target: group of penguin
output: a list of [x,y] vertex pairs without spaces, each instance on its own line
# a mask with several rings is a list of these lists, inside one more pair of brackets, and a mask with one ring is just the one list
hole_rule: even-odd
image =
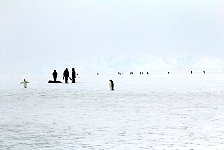
[[[113,80],[109,80],[109,87],[112,92],[114,89],[114,84]],[[24,88],[27,88],[27,84],[30,83],[24,79],[20,84],[23,84]]]

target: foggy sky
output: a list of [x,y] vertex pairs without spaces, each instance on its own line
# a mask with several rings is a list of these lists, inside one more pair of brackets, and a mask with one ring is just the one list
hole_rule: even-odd
[[99,0],[26,0],[0,0],[0,57],[1,73],[15,71],[20,73],[25,72],[45,71],[56,68],[74,67],[83,70],[95,69],[110,70],[149,69],[153,70],[157,69],[164,70],[172,68],[175,69],[224,69],[224,13],[224,0],[165,0],[115,0],[111,1]]

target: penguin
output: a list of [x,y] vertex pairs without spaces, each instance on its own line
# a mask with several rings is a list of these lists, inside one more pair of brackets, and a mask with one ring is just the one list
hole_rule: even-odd
[[27,83],[30,83],[24,79],[24,81],[19,84],[23,84],[25,89],[26,87],[27,89]]
[[110,90],[112,90],[113,92],[114,88],[114,82],[111,80],[109,80],[109,86]]

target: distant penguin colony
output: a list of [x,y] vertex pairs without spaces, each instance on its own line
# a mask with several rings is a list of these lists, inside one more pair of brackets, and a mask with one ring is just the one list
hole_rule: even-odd
[[109,80],[109,86],[110,90],[112,90],[113,92],[114,88],[114,82],[111,80]]
[[[70,78],[72,81],[72,83],[75,83],[76,74],[78,77],[78,73],[77,75],[74,68],[72,68],[73,73],[72,71],[72,78],[69,77],[69,75],[68,69],[67,67],[63,74],[63,79],[65,79],[65,83],[68,83],[68,78]],[[53,79],[53,81],[51,80],[48,81],[48,83],[62,83],[61,81],[57,81],[57,76],[58,74],[55,69],[53,73],[52,73],[54,81]],[[113,92],[114,88],[114,84],[113,80],[109,80],[109,86],[110,90],[112,90]],[[27,84],[30,83],[24,79],[24,81],[19,84],[23,84],[24,88],[27,88]],[[121,75],[125,73],[118,72],[118,75]],[[207,72],[204,70],[201,72],[204,74]],[[135,72],[130,72],[130,75],[133,75],[134,73]],[[193,71],[190,71],[190,74],[193,74]],[[140,75],[143,75],[143,72],[140,72]],[[149,75],[149,72],[146,72],[147,75]],[[167,73],[170,74],[169,70]],[[97,74],[98,75],[99,75],[98,71]]]

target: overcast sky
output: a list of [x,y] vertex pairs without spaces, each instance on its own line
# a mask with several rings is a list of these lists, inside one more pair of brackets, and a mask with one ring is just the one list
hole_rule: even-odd
[[145,70],[190,69],[218,69],[222,71],[224,68],[224,0],[0,0],[0,58],[1,72],[17,71],[17,73],[46,71],[50,69],[59,69],[67,67],[74,67],[81,70],[87,70],[91,69],[102,70]]

